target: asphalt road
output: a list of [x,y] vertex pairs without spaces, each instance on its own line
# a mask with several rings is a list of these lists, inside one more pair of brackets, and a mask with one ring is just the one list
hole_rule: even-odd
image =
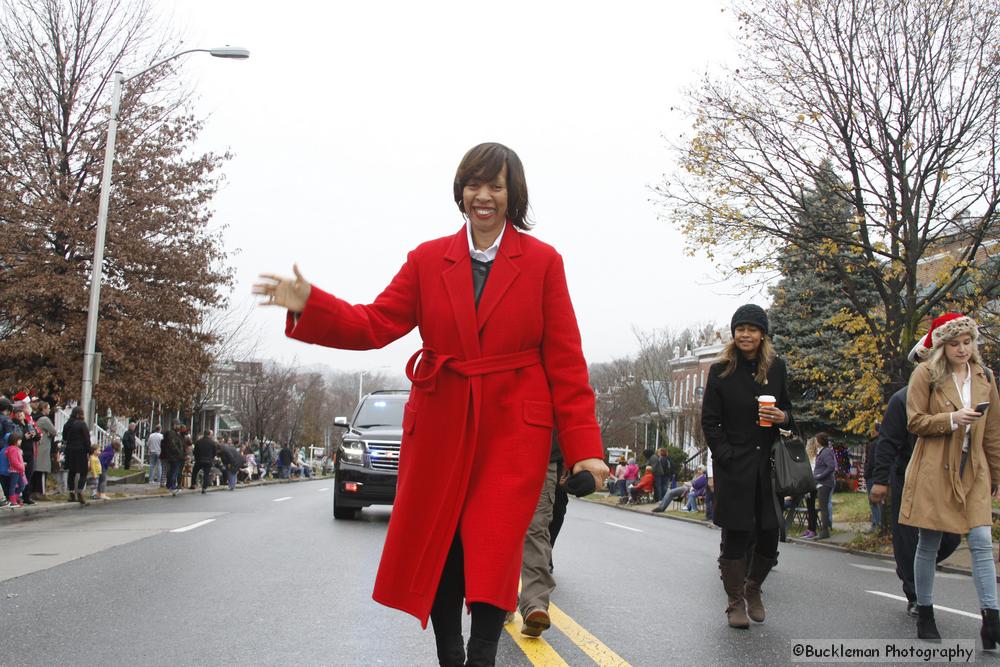
[[[411,617],[372,602],[370,595],[390,508],[371,508],[354,521],[332,520],[329,479],[87,507],[0,524],[0,665],[174,665],[179,664],[436,665],[432,634]],[[779,565],[765,586],[768,621],[743,632],[727,628],[723,613],[725,602],[715,563],[719,532],[702,526],[573,501],[555,552],[557,590],[552,601],[561,612],[543,642],[516,640],[516,625],[502,636],[497,665],[789,665],[791,640],[813,638],[913,638],[914,622],[904,615],[899,588],[891,563],[803,545],[782,545]],[[938,573],[935,602],[955,611],[938,611],[939,627],[946,638],[972,639],[978,635],[978,616],[973,584],[968,576]],[[977,662],[1000,663],[1000,658],[978,652]]]

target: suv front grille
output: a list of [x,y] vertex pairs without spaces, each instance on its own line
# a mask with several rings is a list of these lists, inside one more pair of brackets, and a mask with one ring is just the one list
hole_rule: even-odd
[[368,441],[367,445],[369,460],[372,468],[379,470],[398,470],[399,465],[400,443],[394,443],[374,442]]

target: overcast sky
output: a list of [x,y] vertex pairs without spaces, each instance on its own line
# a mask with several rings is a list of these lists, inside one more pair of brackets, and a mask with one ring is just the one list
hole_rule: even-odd
[[[235,157],[223,167],[227,181],[215,202],[216,223],[228,225],[225,237],[237,269],[233,308],[248,307],[250,285],[261,271],[288,273],[296,260],[309,280],[348,301],[368,303],[388,284],[410,249],[425,240],[455,233],[464,223],[450,195],[454,170],[465,151],[477,143],[496,140],[516,150],[525,166],[537,236],[562,253],[589,363],[632,354],[638,347],[631,329],[678,328],[711,320],[724,324],[737,306],[754,297],[717,283],[708,261],[685,257],[680,233],[659,219],[650,189],[675,167],[666,140],[686,130],[687,121],[669,107],[681,104],[683,90],[733,55],[731,15],[715,0],[700,2],[358,2],[154,0],[167,22],[185,35],[187,47],[245,46],[253,55],[243,63],[190,55],[180,72],[196,90],[196,111],[209,119],[198,149],[233,151]],[[396,374],[420,342],[416,332],[378,352],[344,352],[304,345],[283,337],[283,311],[260,308],[252,313],[252,326],[261,332],[259,356],[350,370],[380,368]]]

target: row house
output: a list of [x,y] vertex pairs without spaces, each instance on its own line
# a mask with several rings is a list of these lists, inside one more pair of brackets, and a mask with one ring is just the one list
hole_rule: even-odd
[[701,404],[709,369],[719,356],[731,338],[728,329],[716,331],[711,340],[693,349],[684,350],[683,354],[678,351],[670,362],[671,383],[669,397],[667,436],[671,444],[683,450],[691,457],[701,452],[700,463],[707,463],[707,452],[702,452],[706,448],[701,428]]
[[243,428],[236,416],[244,390],[249,385],[254,384],[263,372],[263,363],[255,361],[218,362],[213,366],[206,380],[203,400],[193,419],[197,433],[206,428],[214,430],[218,439],[232,438],[236,443],[243,442]]

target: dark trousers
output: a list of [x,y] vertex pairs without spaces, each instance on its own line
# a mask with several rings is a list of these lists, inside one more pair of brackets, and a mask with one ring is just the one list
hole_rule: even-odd
[[[899,524],[898,519],[903,490],[904,481],[901,476],[894,476],[891,485],[891,495],[893,530],[893,546],[897,577],[901,580],[904,593],[908,600],[912,602],[916,600],[914,577],[914,562],[918,539],[918,528]],[[938,563],[950,556],[959,546],[961,539],[959,535],[951,533],[943,533],[937,556]]]
[[654,498],[658,503],[664,497],[669,489],[670,477],[669,475],[654,475]]
[[832,517],[829,512],[830,503],[830,499],[833,492],[833,487],[821,486],[818,490],[819,513],[822,520],[822,528],[827,529],[832,529],[833,525]]
[[757,553],[768,558],[775,558],[777,554],[777,547],[779,539],[779,528],[764,530],[758,529],[746,531],[722,528],[721,553],[723,559],[739,559],[748,557],[751,546]]
[[26,502],[31,500],[31,482],[34,472],[35,464],[34,459],[25,459],[25,477],[28,481],[28,485],[25,485],[21,493],[21,498]]
[[791,504],[786,513],[785,518],[786,529],[790,522],[794,519],[795,511],[804,498],[806,504],[807,516],[807,530],[815,532],[817,527],[816,492],[811,492],[803,496],[798,496],[793,498]]
[[[464,557],[460,536],[456,532],[442,572],[430,615],[435,636],[441,638],[453,637],[462,633],[461,625],[465,592]],[[471,614],[471,637],[490,642],[499,641],[506,615],[505,611],[487,603],[475,602],[470,604]]]
[[212,466],[212,462],[195,462],[193,466],[191,477],[191,489],[195,488],[197,483],[197,478],[199,471],[203,471],[202,484],[202,490],[207,489],[209,483]]
[[125,470],[129,470],[131,465],[134,448],[124,447],[122,456],[123,462],[123,467]]
[[85,487],[88,473],[88,464],[89,454],[86,450],[80,449],[67,449],[65,453],[65,463],[68,471],[67,482],[67,487],[70,493],[82,492]]
[[177,461],[172,460],[167,462],[167,488],[171,490],[178,489],[180,477],[182,471],[184,462],[183,460]]

